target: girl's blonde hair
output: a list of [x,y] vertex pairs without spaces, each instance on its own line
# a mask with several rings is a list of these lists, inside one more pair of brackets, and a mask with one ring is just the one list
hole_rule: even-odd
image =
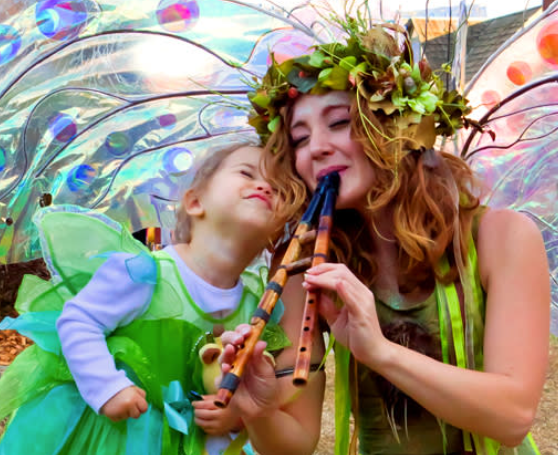
[[[459,251],[466,264],[473,219],[479,206],[478,186],[472,171],[464,161],[450,154],[431,150],[412,150],[414,140],[386,126],[386,122],[369,109],[366,102],[361,99],[358,107],[356,95],[351,106],[351,129],[353,139],[359,142],[374,168],[374,179],[368,191],[366,213],[372,224],[367,226],[362,215],[353,210],[337,211],[334,222],[333,250],[337,260],[346,263],[366,284],[372,284],[377,274],[371,233],[375,230],[375,214],[388,206],[393,209],[394,236],[399,248],[399,282],[410,290],[417,286],[431,285],[434,279],[446,283],[455,281],[458,275],[453,246],[454,231],[458,225]],[[264,166],[272,185],[276,187],[285,201],[283,217],[297,221],[305,208],[309,195],[303,180],[296,173],[294,152],[289,135],[293,106],[292,101],[281,110],[282,122],[267,142],[264,157]],[[440,268],[440,260],[445,253],[449,259],[450,271],[444,274]],[[364,122],[361,116],[368,117]]]

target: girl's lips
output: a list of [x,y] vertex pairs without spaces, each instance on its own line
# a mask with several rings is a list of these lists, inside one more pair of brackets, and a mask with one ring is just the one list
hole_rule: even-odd
[[264,196],[263,196],[259,194],[253,194],[255,195],[251,195],[246,199],[255,199],[253,198],[259,199],[266,203],[267,207],[271,210],[272,209],[272,205],[270,200]]
[[347,166],[332,166],[327,168],[323,169],[317,174],[316,179],[318,180],[330,173],[336,171],[340,173],[341,173],[349,167]]

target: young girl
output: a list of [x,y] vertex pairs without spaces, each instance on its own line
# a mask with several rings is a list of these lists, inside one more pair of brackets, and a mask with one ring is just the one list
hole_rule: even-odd
[[[468,165],[457,157],[433,149],[437,135],[452,135],[470,109],[458,93],[448,93],[425,61],[414,63],[405,31],[393,24],[377,24],[369,29],[360,28],[364,21],[347,21],[348,42],[320,45],[308,55],[272,65],[252,99],[256,111],[251,121],[266,142],[269,177],[285,199],[285,207],[298,219],[308,197],[322,176],[336,170],[341,180],[333,224],[338,232],[333,237],[337,263],[324,263],[305,272],[304,289],[322,289],[320,310],[336,342],[336,454],[356,453],[356,440],[349,444],[349,415],[354,414],[359,454],[538,454],[529,432],[544,385],[548,354],[550,291],[544,243],[536,225],[524,215],[508,210],[491,210],[479,205],[477,181]],[[260,385],[253,379],[270,371],[257,355],[230,404],[241,410],[253,445],[261,454],[312,454],[319,434],[315,408],[320,402],[291,400],[291,378],[282,374],[294,365],[295,346],[277,357],[278,379]],[[302,289],[285,289],[285,331],[296,340],[298,335]],[[241,344],[250,328],[245,326],[223,336],[226,342]],[[319,396],[324,381],[313,380],[300,395]],[[274,437],[275,429],[289,424],[289,439]],[[234,357],[234,346],[227,346],[223,370]],[[317,352],[312,361],[319,361],[324,342],[316,338]]]
[[[208,378],[199,354],[206,343],[215,341],[223,331],[249,320],[262,292],[263,281],[257,274],[242,273],[258,254],[269,245],[280,226],[275,214],[277,198],[259,168],[261,149],[247,139],[211,154],[197,170],[190,188],[185,192],[178,213],[174,244],[151,254],[125,230],[108,218],[73,208],[43,212],[38,218],[46,259],[54,276],[50,284],[29,276],[23,283],[16,305],[22,316],[14,321],[4,321],[1,328],[13,328],[33,338],[36,344],[19,355],[0,380],[0,418],[13,415],[0,444],[1,455],[29,454],[181,454],[222,453],[231,441],[229,434],[243,429],[240,415],[216,408],[207,389],[214,378]],[[272,319],[269,333],[274,333],[271,349],[284,347],[281,333]],[[240,453],[246,436],[240,435],[228,453]]]

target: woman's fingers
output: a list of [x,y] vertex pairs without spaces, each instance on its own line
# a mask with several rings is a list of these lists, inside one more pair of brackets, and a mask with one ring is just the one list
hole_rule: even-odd
[[221,336],[221,341],[223,345],[233,344],[234,345],[241,345],[249,334],[251,333],[251,325],[247,324],[238,325],[234,331],[228,331],[224,332]]

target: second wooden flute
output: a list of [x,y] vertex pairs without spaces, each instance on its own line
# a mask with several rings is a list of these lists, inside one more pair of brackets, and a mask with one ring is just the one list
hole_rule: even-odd
[[[310,368],[314,334],[317,326],[318,310],[320,298],[320,290],[307,292],[295,367],[293,375],[293,384],[296,386],[303,386],[307,384]],[[339,184],[339,176],[337,171],[326,176],[330,181],[326,186],[323,203],[319,218],[319,223],[314,252],[312,259],[312,267],[327,261],[329,250],[331,229],[333,225],[333,214],[337,197]]]
[[[302,217],[288,246],[280,265],[272,278],[269,282],[254,314],[251,321],[252,331],[237,353],[230,372],[223,378],[214,403],[221,408],[226,407],[230,401],[239,384],[246,365],[253,354],[254,348],[263,331],[280,296],[289,276],[300,271],[300,264],[296,262],[301,253],[302,245],[316,238],[315,232],[308,229],[314,223],[318,209],[329,192],[327,191],[333,184],[336,194],[339,183],[339,174],[335,172],[322,178],[319,183],[307,209]],[[307,269],[309,261],[298,261],[305,262]],[[333,207],[335,204],[335,199],[333,199]]]

